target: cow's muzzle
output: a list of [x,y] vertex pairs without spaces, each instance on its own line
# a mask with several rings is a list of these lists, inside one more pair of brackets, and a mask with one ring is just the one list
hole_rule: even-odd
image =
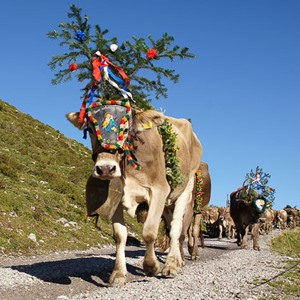
[[105,177],[109,176],[113,176],[115,174],[116,170],[116,166],[112,165],[104,165],[102,166],[97,166],[95,167],[95,171],[97,174],[97,175],[101,176],[105,176]]
[[96,164],[94,167],[93,173],[93,177],[104,180],[109,180],[121,176],[120,166],[116,163],[112,162],[113,163]]

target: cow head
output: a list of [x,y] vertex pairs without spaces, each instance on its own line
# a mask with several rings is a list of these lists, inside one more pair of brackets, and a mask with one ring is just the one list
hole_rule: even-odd
[[152,110],[141,112],[132,115],[127,106],[113,105],[104,105],[100,102],[96,102],[88,108],[86,117],[83,123],[79,123],[79,113],[69,113],[65,116],[73,125],[82,130],[87,128],[90,136],[93,154],[92,156],[95,163],[92,174],[93,177],[104,180],[108,180],[123,176],[121,166],[125,161],[128,156],[128,152],[133,146],[131,142],[132,137],[136,136],[140,132],[161,125],[164,121],[164,116],[162,113]]

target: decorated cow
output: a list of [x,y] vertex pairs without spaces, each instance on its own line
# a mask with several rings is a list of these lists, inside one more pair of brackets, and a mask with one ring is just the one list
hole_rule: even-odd
[[[181,271],[183,264],[183,259],[179,243],[185,219],[191,217],[186,213],[194,200],[193,193],[195,186],[195,174],[199,168],[202,155],[202,146],[192,129],[191,123],[187,120],[165,117],[162,113],[152,110],[131,112],[128,101],[110,101],[98,100],[86,109],[84,123],[80,123],[80,113],[67,113],[68,120],[81,130],[87,127],[91,139],[94,165],[91,175],[87,182],[86,190],[87,212],[89,216],[98,215],[112,220],[116,247],[116,257],[115,266],[109,280],[110,285],[117,286],[125,284],[127,276],[125,253],[125,248],[127,237],[127,230],[122,211],[126,210],[130,216],[134,217],[139,210],[139,206],[147,206],[148,210],[144,223],[142,233],[146,248],[143,266],[146,276],[154,276],[160,273],[164,276],[174,276]],[[170,220],[170,249],[164,265],[161,270],[160,264],[155,254],[154,247],[161,218],[166,211]],[[178,166],[178,171],[166,166],[166,154],[164,150],[165,146],[160,127],[165,127],[175,134],[177,146],[172,148],[168,158],[172,160],[172,166]],[[174,171],[178,172],[177,176],[169,177]]]
[[273,199],[274,190],[265,185],[261,182],[260,173],[256,173],[255,178],[247,177],[243,184],[243,186],[230,194],[230,214],[235,223],[237,238],[237,245],[244,249],[248,247],[248,233],[251,227],[251,231],[253,242],[253,250],[260,250],[259,241],[259,233],[260,227],[259,220],[261,216],[270,205],[270,199]]
[[[116,257],[114,269],[109,279],[110,285],[117,286],[125,284],[127,276],[125,256],[125,248],[127,237],[127,230],[123,214],[125,209],[131,217],[137,216],[144,223],[142,233],[146,248],[143,266],[146,276],[155,276],[161,272],[163,276],[175,276],[183,267],[183,258],[180,249],[180,239],[184,225],[192,217],[187,212],[193,201],[193,193],[195,185],[195,174],[199,168],[202,157],[202,147],[188,120],[167,117],[153,108],[148,100],[151,96],[160,97],[167,97],[167,88],[163,82],[164,77],[176,83],[180,75],[171,70],[155,64],[161,59],[169,59],[194,57],[186,47],[182,48],[176,45],[171,45],[174,39],[166,33],[157,41],[150,36],[146,39],[133,37],[132,41],[126,40],[118,47],[118,38],[106,38],[107,30],[101,30],[102,26],[96,25],[92,27],[89,23],[89,17],[81,15],[81,9],[71,4],[69,14],[70,22],[61,22],[57,29],[47,34],[51,39],[60,40],[60,44],[69,48],[69,52],[54,56],[49,64],[52,70],[60,68],[52,82],[56,84],[75,78],[80,82],[87,81],[80,111],[67,114],[68,121],[83,131],[85,136],[90,135],[94,165],[86,185],[87,216],[98,216],[112,220],[114,236],[116,243]],[[162,215],[167,216],[170,221],[170,250],[162,269],[155,253],[155,244]],[[69,69],[63,69],[66,63],[70,64]],[[145,77],[150,71],[151,79]]]
[[203,218],[202,214],[205,209],[208,205],[210,201],[211,193],[211,179],[207,162],[201,162],[199,170],[197,172],[195,180],[195,193],[192,194],[196,196],[192,207],[190,207],[190,212],[192,212],[193,218],[189,225],[188,232],[188,250],[192,260],[196,260],[199,256],[198,245],[199,238],[202,249],[204,246],[203,227]]
[[[200,239],[201,247],[204,247],[203,226],[203,219],[202,212],[206,209],[208,204],[210,200],[211,190],[211,180],[209,172],[208,165],[206,162],[201,162],[200,166],[195,175],[195,184],[194,189],[192,194],[193,200],[190,204],[186,209],[180,240],[180,248],[183,258],[184,256],[183,243],[185,239],[186,235],[188,235],[188,250],[192,260],[196,260],[199,256],[198,247],[198,239]],[[158,244],[157,251],[160,252],[164,252],[169,249],[170,245],[170,232],[172,217],[172,213],[169,212],[169,208],[167,206],[164,211],[162,219],[165,231],[165,234],[162,239],[161,243]]]

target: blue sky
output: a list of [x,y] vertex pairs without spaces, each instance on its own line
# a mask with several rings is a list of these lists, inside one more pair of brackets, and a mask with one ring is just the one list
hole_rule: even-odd
[[203,160],[209,164],[212,181],[212,193],[211,204],[221,206],[226,204],[227,195],[241,186],[247,172],[259,166],[272,176],[268,184],[276,189],[274,208],[279,209],[288,204],[300,208],[299,199],[300,141],[299,137],[300,89],[300,0],[232,0],[140,1],[102,1],[98,0],[66,1],[11,0],[2,2],[0,11],[1,39],[0,61],[1,71],[0,98],[28,114],[60,131],[66,136],[89,146],[90,142],[82,139],[82,134],[65,120],[65,113],[79,110],[82,84],[74,81],[56,86],[50,84],[54,74],[47,65],[53,55],[58,54],[61,50],[56,42],[47,38],[46,33],[56,28],[60,22],[68,21],[66,15],[72,3],[82,8],[84,13],[88,15],[90,23],[109,29],[110,37],[118,36],[119,43],[134,36],[159,38],[164,33],[174,36],[176,44],[189,47],[190,51],[196,55],[195,59],[176,61],[172,66],[180,76],[179,83],[175,84],[166,81],[168,89],[168,99],[153,100],[153,105],[166,111],[167,115],[192,119],[194,129],[202,143],[204,150]]

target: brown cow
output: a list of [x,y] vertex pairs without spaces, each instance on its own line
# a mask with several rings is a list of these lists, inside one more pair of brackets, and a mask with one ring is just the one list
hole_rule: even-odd
[[283,210],[278,210],[277,213],[276,218],[277,216],[277,223],[280,230],[286,229],[287,227],[288,215],[286,211],[287,210],[281,209]]
[[259,219],[260,221],[260,233],[264,233],[268,234],[272,232],[273,227],[273,223],[275,215],[274,211],[270,208],[269,208],[263,213],[262,213]]
[[[125,254],[125,249],[127,237],[127,230],[123,214],[124,209],[134,218],[139,205],[148,205],[148,213],[144,223],[142,233],[146,248],[143,266],[146,276],[155,276],[161,272],[162,276],[174,276],[181,271],[184,261],[180,249],[180,239],[182,231],[184,218],[188,218],[186,211],[193,201],[192,193],[194,188],[195,174],[199,167],[202,156],[202,146],[192,129],[191,123],[187,120],[167,117],[157,111],[149,110],[148,111],[135,113],[132,120],[132,129],[130,126],[123,128],[123,143],[118,150],[108,150],[101,146],[98,131],[95,130],[95,124],[88,118],[86,124],[79,124],[79,113],[69,113],[66,118],[77,127],[82,130],[87,125],[91,140],[94,160],[95,164],[92,173],[87,183],[86,192],[88,215],[94,215],[99,214],[103,217],[112,218],[114,236],[116,243],[116,257],[114,269],[109,280],[110,285],[119,286],[126,283],[127,273]],[[177,137],[178,151],[176,152],[183,180],[176,188],[172,189],[167,180],[167,171],[165,167],[165,156],[162,138],[156,127],[168,121]],[[170,233],[170,249],[162,270],[155,254],[155,243],[161,218],[165,209],[172,214]],[[123,145],[129,141],[128,133],[131,134],[135,151],[129,158]],[[129,164],[131,158],[135,158],[142,168],[138,170]],[[101,126],[105,121],[103,117],[96,122]],[[110,114],[114,113],[111,109]],[[98,107],[94,109],[103,109]]]
[[292,229],[298,226],[299,226],[300,213],[298,209],[296,208],[292,208],[287,206],[283,209],[287,212],[287,226]]
[[211,193],[211,179],[207,163],[201,161],[200,167],[202,179],[202,188],[201,186],[202,192],[201,205],[200,211],[194,210],[195,206],[189,208],[192,210],[194,215],[193,222],[189,223],[188,238],[188,250],[192,260],[196,260],[199,256],[198,245],[198,240],[200,237],[200,242],[202,247],[204,247],[204,241],[202,227],[203,216],[201,215],[206,208],[210,201]]
[[235,237],[235,227],[234,222],[231,216],[230,215],[230,207],[220,207],[219,210],[219,238],[220,240],[223,236],[223,231],[229,240]]
[[258,194],[246,194],[247,186],[245,186],[230,194],[230,215],[234,221],[237,233],[237,245],[244,249],[248,247],[248,233],[251,225],[253,230],[251,230],[253,241],[253,250],[260,250],[259,243],[258,244],[259,236],[259,224],[258,222],[261,215],[262,211],[266,206],[266,199],[260,198]]
[[[200,204],[201,208],[196,207],[195,199],[188,208],[185,216],[183,228],[180,240],[182,256],[184,256],[183,249],[182,245],[185,238],[186,234],[188,234],[188,250],[192,260],[196,260],[199,256],[197,239],[200,239],[201,246],[204,247],[204,240],[203,236],[202,227],[203,218],[202,213],[206,208],[210,200],[211,192],[211,180],[208,168],[208,164],[201,161],[199,169],[197,173],[201,175],[202,179],[201,183],[201,191],[202,195]],[[170,246],[170,238],[169,234],[170,230],[170,224],[171,218],[169,218],[168,210],[165,210],[162,219],[164,224],[165,234],[161,242],[158,246],[157,251],[161,252],[165,252]],[[195,186],[193,193],[193,199],[197,198],[196,197],[196,181]],[[193,216],[193,220],[191,220],[191,216]]]

